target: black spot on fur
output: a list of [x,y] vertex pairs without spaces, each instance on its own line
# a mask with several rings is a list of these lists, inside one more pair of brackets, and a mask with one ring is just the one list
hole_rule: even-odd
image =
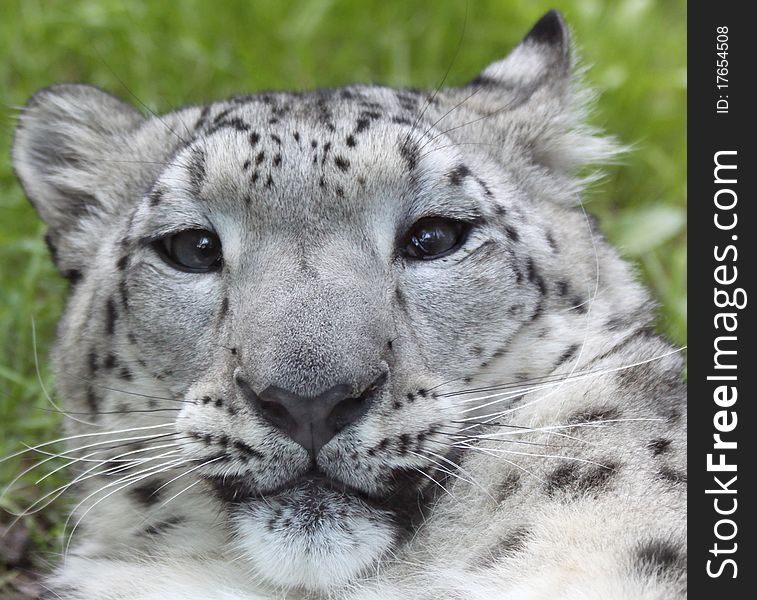
[[256,157],[255,159],[255,163],[256,165],[260,165],[263,161],[265,158],[265,153],[264,151],[260,151]]
[[658,438],[650,441],[647,446],[652,452],[653,456],[658,456],[669,451],[672,442],[670,439]]
[[516,229],[512,226],[509,225],[505,227],[505,230],[509,238],[514,242],[518,242],[520,238],[520,236]]
[[116,365],[117,364],[116,357],[111,353],[109,353],[103,363],[103,367],[108,370],[112,370]]
[[196,194],[199,195],[201,191],[206,178],[206,157],[204,151],[196,147],[192,152],[191,159],[188,168],[190,180],[193,188]]
[[322,164],[325,164],[332,145],[331,142],[326,142],[323,146]]
[[118,270],[122,271],[126,269],[128,262],[129,258],[128,255],[125,255],[120,258],[119,259],[116,264]]
[[557,467],[546,479],[546,492],[552,498],[560,493],[566,493],[574,498],[590,494],[595,494],[605,487],[608,481],[618,468],[618,464],[611,461],[605,461],[604,465],[589,465],[581,467],[574,463],[565,463]]
[[293,134],[293,138],[299,143],[300,139],[300,135],[299,132],[295,131]]
[[115,330],[115,326],[117,318],[116,308],[115,303],[112,297],[109,297],[106,302],[105,309],[105,322],[106,334],[113,335]]
[[491,190],[487,184],[481,179],[477,177],[475,179],[476,181],[482,189],[484,193],[487,197],[492,198],[493,194]]
[[92,386],[88,386],[87,388],[85,400],[89,409],[92,414],[96,414],[99,410],[99,398],[95,392]]
[[243,168],[242,166],[243,171],[247,171],[250,167],[251,165],[251,161],[252,160],[248,159],[243,163]]
[[210,105],[203,107],[197,121],[194,126],[195,130],[203,128],[207,122],[210,111]]
[[539,290],[542,296],[547,294],[547,287],[545,282],[543,278],[539,272],[533,259],[534,258],[529,257],[527,265],[527,274],[528,280],[534,284]]
[[271,140],[275,142],[277,145],[281,145],[281,139],[278,135],[274,134],[270,134],[270,136]]
[[130,489],[130,495],[137,501],[146,506],[151,506],[158,502],[161,496],[159,488],[163,485],[163,482],[159,480],[147,480],[146,482],[142,482],[137,486]]
[[409,171],[415,171],[419,157],[419,148],[415,142],[407,141],[405,143],[401,144],[399,149],[401,157],[402,157]]
[[206,135],[210,135],[223,128],[229,128],[241,132],[246,132],[250,130],[250,126],[237,116],[229,119],[224,119],[216,122]]
[[521,526],[512,529],[504,535],[475,566],[478,568],[488,568],[501,561],[507,559],[524,550],[531,536],[531,532],[527,527]]
[[347,172],[350,167],[350,161],[346,158],[342,156],[338,155],[334,157],[334,164],[343,172]]
[[260,139],[260,135],[256,132],[252,132],[249,136],[249,142],[252,147],[256,146]]
[[362,117],[356,121],[355,134],[359,134],[366,130],[370,125],[370,120],[366,118]]
[[562,280],[555,283],[558,295],[564,297],[569,293],[569,286],[568,282]]
[[570,303],[571,303],[570,309],[575,311],[578,314],[585,314],[588,309],[588,302],[580,296],[576,296],[571,299]]
[[542,315],[544,311],[544,307],[543,302],[539,302],[536,306],[533,312],[530,317],[530,321],[533,322],[540,318]]
[[144,534],[153,537],[164,534],[169,530],[185,522],[184,517],[173,516],[151,525],[144,530]]
[[222,300],[219,316],[220,319],[224,319],[227,314],[229,309],[229,299],[228,297],[224,297],[223,302]]
[[273,165],[276,167],[280,167],[282,160],[282,155],[278,152],[274,157],[273,161]]
[[71,285],[74,286],[81,280],[82,276],[81,271],[74,269],[70,269],[62,272],[62,276],[67,280],[68,280]]
[[126,367],[122,367],[119,373],[120,378],[127,381],[131,381],[132,379],[132,374],[130,370]]
[[668,466],[663,466],[658,472],[661,478],[674,484],[687,483],[687,474],[684,472],[676,470]]
[[635,551],[636,563],[639,569],[643,574],[647,575],[651,572],[659,576],[677,576],[686,569],[686,560],[683,551],[675,546],[672,542],[665,540],[654,540],[640,543]]
[[354,136],[352,135],[348,135],[346,139],[346,145],[351,148],[355,147],[356,145],[356,141]]
[[457,186],[461,185],[464,179],[469,176],[471,172],[469,168],[465,165],[459,165],[450,171],[447,175],[449,179],[452,184]]
[[153,188],[148,195],[150,201],[150,205],[154,207],[158,205],[162,201],[163,197],[163,190],[159,188]]
[[272,176],[269,174],[267,177],[265,184],[266,189],[267,188],[271,188],[274,182]]
[[398,286],[395,290],[395,297],[397,301],[398,306],[404,310],[408,309],[407,308],[407,303],[404,294]]
[[555,365],[555,368],[561,365],[572,358],[577,352],[579,348],[579,344],[573,344],[565,350],[561,356],[558,359]]
[[573,424],[611,421],[619,419],[621,415],[619,411],[616,407],[592,407],[580,411],[572,415],[567,421],[568,424]]
[[339,185],[337,185],[334,190],[337,197],[342,198],[344,198],[345,194],[343,187]]
[[233,444],[234,448],[238,450],[243,456],[248,457],[255,458],[261,460],[264,458],[263,454],[248,445],[240,440],[236,440]]
[[520,487],[521,483],[520,473],[513,471],[511,471],[505,479],[500,484],[495,487],[493,495],[498,502],[502,503],[516,493]]
[[545,236],[548,243],[552,252],[557,252],[559,248],[557,244],[551,231],[547,231]]

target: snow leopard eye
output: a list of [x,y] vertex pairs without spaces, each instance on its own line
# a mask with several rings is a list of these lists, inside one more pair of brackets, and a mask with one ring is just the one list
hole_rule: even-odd
[[402,253],[409,258],[419,260],[431,260],[447,256],[462,246],[466,240],[471,229],[471,224],[463,221],[441,217],[427,217],[421,219],[414,224],[407,233],[401,246]]
[[156,249],[163,259],[171,266],[179,270],[187,272],[206,272],[218,270],[221,265],[222,256],[220,240],[217,235],[207,230],[193,229],[183,231],[156,241]]

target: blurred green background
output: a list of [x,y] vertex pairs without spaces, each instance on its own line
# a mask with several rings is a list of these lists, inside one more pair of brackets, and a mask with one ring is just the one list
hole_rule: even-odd
[[[359,82],[381,82],[397,86],[436,87],[451,64],[448,84],[462,83],[505,54],[548,8],[562,9],[572,29],[584,62],[591,66],[586,79],[601,92],[593,121],[635,148],[622,165],[610,168],[604,184],[587,197],[587,208],[599,217],[605,234],[635,262],[660,304],[658,328],[678,344],[686,344],[686,4],[684,0],[551,1],[479,0],[256,0],[163,2],[126,0],[0,0],[0,247],[0,455],[58,435],[58,416],[48,410],[35,369],[31,321],[35,321],[43,381],[52,383],[44,365],[67,289],[52,267],[42,240],[44,229],[22,195],[12,173],[9,154],[16,111],[36,89],[62,80],[93,83],[133,102],[135,96],[155,111],[261,89],[299,89]],[[60,505],[22,523],[33,549],[55,549],[50,540],[64,507]],[[28,564],[28,550],[18,562],[0,555],[0,590],[21,586],[24,574],[11,566]],[[16,509],[42,494],[31,479],[0,500],[0,507]],[[26,463],[18,458],[0,463],[0,485],[9,481]],[[47,491],[61,479],[43,482]],[[461,49],[452,62],[462,34]]]

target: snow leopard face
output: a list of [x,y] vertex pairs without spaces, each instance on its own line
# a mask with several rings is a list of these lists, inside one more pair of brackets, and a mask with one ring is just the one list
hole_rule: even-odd
[[[575,356],[587,332],[586,311],[596,287],[596,265],[609,250],[593,239],[584,213],[576,207],[581,185],[575,170],[610,153],[613,147],[580,123],[580,97],[571,91],[567,32],[558,14],[549,12],[507,58],[489,67],[469,85],[430,92],[365,85],[303,93],[264,93],[147,118],[115,98],[88,86],[66,85],[45,89],[33,97],[22,115],[14,149],[14,165],[29,197],[50,227],[48,239],[61,272],[74,282],[56,353],[59,387],[70,410],[88,414],[73,432],[90,431],[88,422],[114,432],[140,427],[134,441],[112,453],[168,448],[163,466],[133,479],[97,510],[117,512],[115,500],[161,510],[205,502],[219,508],[218,528],[251,570],[276,585],[324,589],[348,582],[397,546],[423,522],[463,446],[456,443],[473,416],[487,417],[487,400],[467,401],[470,390],[546,375]],[[617,314],[639,300],[608,292],[603,302]],[[603,328],[599,304],[593,322]]]

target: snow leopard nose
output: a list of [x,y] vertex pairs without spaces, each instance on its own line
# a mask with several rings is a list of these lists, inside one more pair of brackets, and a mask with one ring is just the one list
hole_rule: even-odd
[[357,396],[352,395],[352,386],[345,384],[336,385],[315,397],[304,397],[275,386],[269,386],[257,395],[245,380],[237,378],[237,382],[245,397],[262,418],[306,449],[314,458],[321,448],[342,430],[360,419],[368,410],[380,393],[388,374],[383,373]]

